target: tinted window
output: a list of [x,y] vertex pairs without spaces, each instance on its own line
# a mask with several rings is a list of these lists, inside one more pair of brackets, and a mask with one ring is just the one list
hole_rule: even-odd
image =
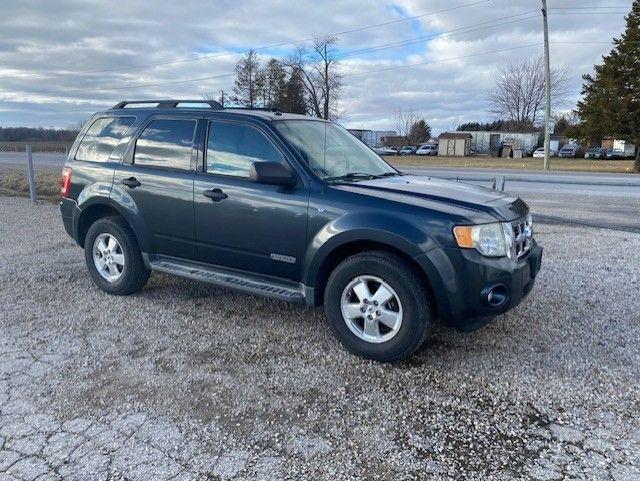
[[250,167],[253,162],[266,161],[283,162],[283,157],[275,147],[259,130],[245,125],[221,122],[211,122],[209,130],[206,165],[206,172],[241,177],[249,177]]
[[196,120],[172,120],[166,119],[152,121],[144,130],[136,142],[134,158],[134,164],[139,165],[183,169],[190,169],[191,156]]
[[86,132],[76,152],[75,159],[88,161],[103,162],[107,161],[109,157],[118,143],[125,135],[134,121],[134,117],[121,117],[119,118],[109,117],[107,118],[100,118],[93,122],[93,123]]

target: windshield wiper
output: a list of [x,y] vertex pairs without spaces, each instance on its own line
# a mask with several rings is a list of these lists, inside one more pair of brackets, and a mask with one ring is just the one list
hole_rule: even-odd
[[400,172],[395,171],[391,171],[380,175],[379,177],[399,176],[405,175]]
[[378,175],[368,173],[354,172],[350,172],[343,175],[330,177],[326,177],[324,180],[328,182],[347,181],[365,180],[382,178]]

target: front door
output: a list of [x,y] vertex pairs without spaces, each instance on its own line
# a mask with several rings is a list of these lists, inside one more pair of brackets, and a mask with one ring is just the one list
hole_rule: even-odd
[[196,133],[197,119],[182,117],[176,118],[154,117],[144,128],[136,140],[134,150],[128,153],[127,160],[117,167],[114,177],[114,195],[121,195],[124,199],[119,202],[130,202],[141,220],[138,228],[142,229],[142,237],[147,240],[149,254],[163,254],[182,258],[195,259],[196,254],[193,203],[193,189],[195,157],[194,140]]
[[208,123],[204,154],[204,168],[196,173],[194,185],[194,203],[198,256],[201,261],[220,266],[299,281],[306,240],[307,211],[309,195],[308,185],[300,178],[296,187],[289,187],[254,183],[248,178],[252,162],[267,161],[287,162],[278,139],[262,128],[237,121],[215,120]]

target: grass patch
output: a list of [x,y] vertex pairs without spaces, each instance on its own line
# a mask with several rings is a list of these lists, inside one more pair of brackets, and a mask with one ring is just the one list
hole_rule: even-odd
[[[60,169],[43,168],[35,170],[36,184],[36,192],[38,199],[54,202],[58,202],[60,195]],[[28,178],[26,170],[10,169],[0,170],[0,194],[5,195],[29,197],[29,187]]]
[[[397,167],[431,167],[438,168],[442,167],[461,168],[513,169],[524,170],[542,170],[543,158],[528,158],[518,159],[485,157],[481,156],[475,157],[436,157],[412,155],[410,156],[386,156],[385,160]],[[573,159],[550,158],[550,170],[556,171],[594,172],[613,173],[632,173],[634,160],[613,160],[585,159],[581,158]]]

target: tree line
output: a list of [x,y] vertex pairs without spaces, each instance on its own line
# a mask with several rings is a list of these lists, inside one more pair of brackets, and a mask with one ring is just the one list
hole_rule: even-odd
[[0,142],[13,142],[36,141],[62,141],[73,142],[80,129],[61,129],[38,127],[0,127]]
[[614,38],[614,46],[610,53],[604,56],[602,64],[596,65],[594,75],[583,75],[582,101],[578,102],[575,112],[579,120],[576,130],[578,137],[588,142],[595,143],[608,136],[633,141],[637,148],[633,171],[640,174],[640,0],[634,0],[630,12],[626,17],[626,29],[620,38]]
[[[338,105],[343,84],[339,68],[339,63],[334,54],[338,43],[338,38],[334,36],[315,38],[312,42],[297,46],[288,56],[282,59],[272,58],[263,61],[255,50],[250,50],[236,62],[233,96],[227,96],[223,90],[217,99],[224,105],[232,105],[250,108],[262,108],[277,109],[288,112],[315,116],[324,119],[336,120],[341,114]],[[216,98],[211,94],[203,94],[206,99]]]

